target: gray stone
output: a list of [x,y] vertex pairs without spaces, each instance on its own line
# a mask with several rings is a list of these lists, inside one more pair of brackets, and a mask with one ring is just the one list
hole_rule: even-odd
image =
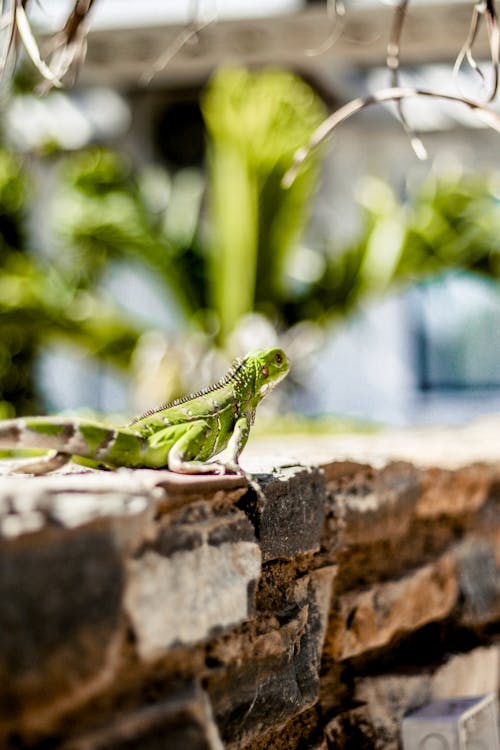
[[449,656],[446,662],[437,669],[432,675],[431,690],[432,699],[442,699],[472,695],[481,695],[492,692],[497,693],[500,687],[500,645],[491,645],[493,646],[475,648],[470,651]]
[[500,611],[500,574],[495,555],[495,550],[488,540],[475,537],[471,537],[456,548],[459,586],[461,597],[461,612],[462,620],[469,625],[479,625],[498,618]]

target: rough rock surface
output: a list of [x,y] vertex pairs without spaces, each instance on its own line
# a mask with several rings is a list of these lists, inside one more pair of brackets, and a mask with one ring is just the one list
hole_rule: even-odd
[[401,716],[431,699],[498,691],[500,674],[500,447],[491,421],[460,430],[421,430],[365,436],[255,442],[245,454],[246,467],[255,473],[250,483],[240,477],[183,477],[160,471],[102,472],[72,468],[44,477],[0,476],[0,748],[44,750],[178,750],[345,748],[398,748]]

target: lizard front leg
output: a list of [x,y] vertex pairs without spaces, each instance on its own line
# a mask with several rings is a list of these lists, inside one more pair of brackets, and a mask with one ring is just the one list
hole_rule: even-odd
[[[196,457],[207,453],[204,449],[205,441],[210,438],[210,425],[205,421],[201,419],[190,424],[186,431],[174,444],[168,452],[168,467],[172,472],[189,474],[208,473],[216,473],[220,474],[231,473],[241,473],[237,461],[239,441],[235,441],[231,460],[226,463],[215,461],[208,462],[200,460]],[[242,426],[237,430],[243,434]]]
[[[178,473],[190,474],[207,473],[225,473],[223,468],[218,462],[207,463],[196,458],[197,456],[202,455],[204,442],[208,439],[210,432],[210,427],[205,420],[199,420],[192,423],[187,427],[186,431],[174,444],[169,450],[168,455],[167,463],[169,470]],[[157,441],[157,447],[161,446]]]
[[243,415],[237,419],[234,426],[233,433],[229,441],[227,449],[227,460],[224,465],[229,473],[245,474],[239,465],[239,457],[248,440],[251,422],[247,415]]

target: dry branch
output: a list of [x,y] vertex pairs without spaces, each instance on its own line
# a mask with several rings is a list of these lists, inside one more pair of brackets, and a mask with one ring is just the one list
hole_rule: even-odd
[[283,187],[288,188],[294,181],[301,166],[312,150],[316,148],[332,133],[334,129],[354,115],[370,106],[391,101],[397,102],[408,98],[423,97],[441,99],[462,104],[470,109],[487,125],[500,133],[500,115],[479,102],[460,96],[417,88],[405,88],[398,87],[379,90],[374,94],[354,99],[338,109],[319,126],[311,137],[308,144],[296,152],[291,166],[282,180]]
[[62,86],[61,78],[76,64],[80,64],[85,56],[88,27],[86,21],[94,0],[75,0],[73,7],[61,31],[55,34],[52,39],[52,53],[48,63],[42,56],[39,45],[34,33],[26,11],[28,0],[14,0],[11,9],[3,12],[0,22],[7,35],[7,42],[0,56],[0,74],[4,73],[11,58],[15,59],[21,45],[44,80],[44,89]]
[[465,59],[472,70],[476,72],[484,84],[486,79],[474,56],[473,49],[483,17],[486,17],[488,38],[493,77],[491,89],[485,101],[492,102],[495,98],[498,90],[499,76],[499,32],[498,21],[493,0],[478,0],[474,6],[468,33],[465,41],[457,57],[454,67],[454,75],[456,79]]
[[[386,63],[391,75],[391,87],[394,88],[400,87],[400,60],[401,42],[403,30],[409,4],[409,0],[399,0],[394,12],[391,30],[387,47]],[[402,100],[398,100],[396,104],[398,116],[401,123],[410,140],[411,145],[418,158],[425,159],[427,156],[426,150],[422,142],[410,124],[404,112]]]
[[[398,0],[394,14],[387,47],[386,64],[391,74],[392,86],[367,96],[354,99],[338,109],[318,127],[311,137],[308,144],[297,151],[290,167],[283,179],[282,184],[285,188],[292,184],[302,164],[310,153],[328,137],[337,126],[358,112],[372,105],[392,101],[396,103],[400,120],[411,141],[411,145],[419,158],[426,158],[425,148],[407,121],[401,104],[406,98],[427,97],[442,99],[463,104],[473,111],[486,125],[500,132],[500,116],[482,103],[461,95],[455,95],[417,88],[401,87],[399,80],[401,40],[410,0]],[[481,17],[486,16],[491,61],[493,72],[493,84],[486,103],[492,102],[498,92],[499,76],[500,33],[494,0],[476,0],[468,34],[465,42],[459,53],[454,68],[456,76],[464,59],[484,78],[473,56],[472,50],[479,28]]]
[[[62,30],[53,37],[51,44],[50,66],[59,78],[63,78],[70,70],[74,71],[75,77],[85,58],[87,49],[87,36],[89,28],[87,19],[95,0],[76,0],[72,11],[68,17]],[[50,81],[46,79],[40,88],[44,91],[50,88]]]
[[326,8],[328,17],[332,19],[332,28],[325,41],[315,48],[305,50],[305,55],[312,57],[324,54],[332,47],[343,33],[345,25],[346,9],[343,0],[327,0],[327,4]]
[[181,50],[187,43],[198,43],[200,32],[216,20],[216,16],[205,21],[201,21],[199,17],[199,0],[191,0],[190,19],[186,26],[173,40],[161,54],[153,63],[149,69],[141,75],[140,82],[145,85],[149,84],[153,78],[167,66],[170,62]]

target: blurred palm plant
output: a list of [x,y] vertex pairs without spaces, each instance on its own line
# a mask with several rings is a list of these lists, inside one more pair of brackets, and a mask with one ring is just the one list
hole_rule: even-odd
[[[201,219],[193,235],[185,239],[168,232],[169,199],[152,212],[141,176],[123,155],[100,148],[93,148],[67,159],[61,172],[62,182],[58,200],[56,224],[66,246],[66,265],[91,270],[96,281],[109,259],[123,258],[148,266],[169,295],[173,295],[186,322],[216,330],[218,343],[223,345],[241,317],[258,308],[279,319],[290,296],[286,273],[289,259],[305,223],[313,191],[317,183],[318,158],[311,159],[290,190],[281,188],[281,180],[297,147],[305,141],[324,116],[324,107],[309,86],[292,74],[278,71],[249,72],[245,70],[232,69],[218,72],[207,88],[203,101],[203,111],[210,137],[208,167],[209,218],[207,228]],[[199,313],[208,309],[208,317]]]
[[[309,86],[286,72],[229,70],[219,72],[208,86],[203,107],[210,138],[208,166],[209,218],[200,214],[195,231],[183,231],[180,221],[173,220],[172,206],[182,206],[181,185],[192,190],[193,174],[178,174],[176,178],[146,169],[138,172],[124,155],[97,147],[67,158],[61,170],[61,190],[56,205],[56,224],[65,248],[64,265],[93,276],[86,283],[97,283],[111,260],[123,260],[152,270],[165,295],[176,302],[180,327],[192,334],[187,341],[171,335],[142,337],[134,362],[137,383],[148,382],[147,392],[157,400],[173,398],[183,391],[203,385],[196,379],[213,377],[225,355],[213,355],[210,350],[215,343],[231,357],[247,346],[239,340],[238,322],[257,307],[286,325],[285,307],[290,296],[286,273],[289,259],[304,225],[317,177],[317,158],[310,161],[290,191],[281,188],[281,179],[297,146],[305,140],[324,117],[324,108]],[[156,380],[163,385],[153,386],[151,363],[154,359]],[[144,371],[139,364],[141,360],[148,363]],[[201,202],[191,210],[200,212]],[[145,390],[138,385],[138,395]]]
[[39,351],[48,341],[63,337],[97,356],[121,367],[128,361],[139,332],[132,322],[125,320],[101,298],[87,289],[62,267],[28,251],[25,228],[29,192],[27,178],[20,161],[5,150],[0,151],[0,416],[33,413],[43,408],[35,377],[35,362]]
[[[94,147],[64,158],[59,171],[59,186],[54,219],[60,243],[64,250],[61,260],[87,288],[101,288],[111,276],[124,267],[149,278],[149,287],[158,289],[162,301],[172,317],[172,322],[167,331],[160,331],[161,323],[149,319],[149,326],[146,322],[149,299],[135,299],[135,313],[143,330],[136,340],[129,375],[131,395],[138,411],[169,400],[190,389],[199,389],[204,383],[196,380],[207,368],[199,366],[213,342],[205,330],[207,302],[206,267],[203,248],[196,231],[201,194],[198,201],[186,201],[195,216],[181,218],[187,192],[193,192],[192,182],[198,182],[195,174],[185,174],[178,181],[159,168],[136,168],[124,154],[100,147]],[[130,313],[130,299],[120,299],[120,290],[115,304]],[[171,216],[174,207],[177,215]]]
[[27,262],[21,251],[24,245],[23,221],[27,195],[27,186],[20,165],[16,159],[5,151],[0,150],[0,321],[1,325],[0,342],[0,417],[6,416],[12,413],[12,403],[22,398],[23,406],[29,408],[35,404],[35,388],[33,380],[33,350],[30,332],[17,320],[8,320],[4,312],[10,300],[18,307],[19,290],[6,288],[5,279],[8,268]]
[[460,171],[447,175],[432,175],[417,192],[409,207],[402,250],[394,271],[396,277],[409,278],[433,274],[447,268],[461,268],[487,275],[496,279],[500,279],[500,175],[473,174],[465,175]]
[[175,298],[182,313],[188,317],[199,307],[203,291],[202,287],[194,285],[190,273],[191,254],[197,250],[169,240],[164,230],[162,211],[156,211],[148,204],[146,191],[141,188],[140,180],[141,176],[125,155],[96,146],[65,159],[60,174],[60,189],[55,208],[55,222],[58,233],[63,240],[66,254],[65,264],[87,276],[87,283],[95,283],[107,269],[110,261],[123,259],[149,267],[160,282]]
[[[367,295],[382,294],[389,288],[458,266],[499,278],[500,192],[498,181],[488,177],[433,177],[402,204],[385,184],[373,179],[365,180],[360,191],[364,224],[358,240],[345,248],[301,247],[299,241],[317,181],[319,162],[309,158],[289,191],[280,186],[293,154],[324,117],[323,106],[307,84],[288,73],[221,70],[210,83],[203,100],[203,111],[210,138],[208,162],[208,216],[202,212],[201,189],[194,204],[175,197],[174,182],[161,170],[141,172],[122,154],[98,147],[63,158],[54,218],[58,240],[49,256],[29,254],[23,230],[29,195],[20,162],[4,151],[0,151],[0,407],[5,415],[43,409],[34,381],[33,366],[38,352],[48,341],[62,337],[71,340],[93,356],[126,368],[133,361],[138,381],[146,384],[146,395],[161,401],[203,384],[221,364],[221,348],[238,355],[249,341],[247,324],[256,310],[284,329],[300,330],[311,341],[321,322],[350,313]],[[163,293],[176,301],[181,335],[144,334],[145,324],[113,307],[101,286],[111,262],[123,262],[151,270]],[[183,226],[176,212],[184,205],[193,214]],[[200,175],[189,174],[177,182],[186,185],[201,181]],[[307,272],[298,274],[293,270],[298,261]],[[314,321],[314,326],[294,325],[303,321]],[[152,376],[162,387],[155,391]],[[220,352],[210,351],[215,342]]]
[[306,286],[289,310],[289,319],[296,320],[307,318],[324,319],[347,314],[369,295],[381,295],[396,285],[407,285],[454,268],[486,275],[494,279],[500,279],[500,180],[498,175],[457,174],[433,174],[420,186],[409,192],[404,201],[398,201],[389,186],[378,179],[368,178],[362,180],[358,193],[362,212],[362,230],[357,240],[345,248],[331,248],[326,242],[322,249],[323,269],[321,276]]
[[280,71],[266,71],[254,73],[241,69],[228,69],[217,72],[203,98],[202,108],[209,135],[209,190],[211,213],[211,251],[208,256],[210,299],[220,324],[220,340],[224,340],[242,316],[256,309],[266,312],[268,316],[282,321],[284,308],[290,296],[286,273],[288,264],[306,220],[318,174],[318,155],[301,171],[292,187],[286,191],[280,184],[290,164],[293,155],[325,117],[325,108],[309,86],[291,73]]

